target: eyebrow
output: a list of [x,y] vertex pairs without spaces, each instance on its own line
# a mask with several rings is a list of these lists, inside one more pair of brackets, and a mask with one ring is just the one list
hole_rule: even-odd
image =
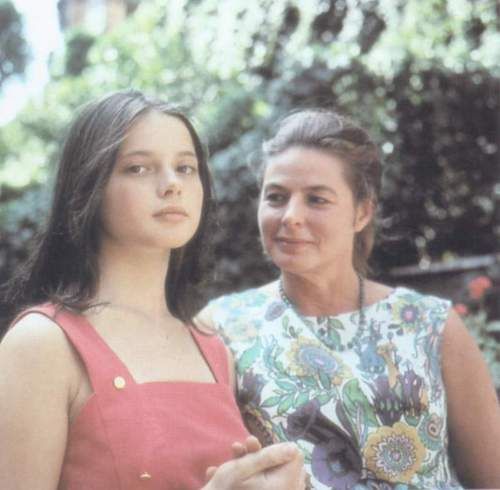
[[134,150],[120,155],[121,158],[124,158],[132,156],[149,156],[151,153],[147,151],[143,150]]
[[177,152],[177,156],[189,156],[197,158],[197,155],[193,152],[189,150],[185,150],[187,151],[182,151],[178,153]]
[[[314,186],[309,186],[304,188],[304,190],[308,191],[317,192],[327,192],[337,196],[337,192],[332,188],[328,186],[322,185],[312,185]],[[279,190],[287,190],[287,188],[281,185],[277,184],[271,182],[264,187],[264,190],[274,189]]]
[[[152,153],[146,150],[134,150],[120,155],[120,158],[127,158],[133,156],[151,156]],[[184,150],[186,151],[177,152],[176,157],[183,157],[187,156],[197,158],[197,157],[195,153],[189,150]]]

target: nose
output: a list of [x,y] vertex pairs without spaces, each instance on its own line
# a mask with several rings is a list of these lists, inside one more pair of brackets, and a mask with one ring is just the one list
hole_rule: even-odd
[[157,192],[159,197],[167,197],[165,196],[180,194],[181,192],[181,184],[180,179],[175,170],[171,169],[165,169],[159,173],[157,185]]
[[285,208],[284,213],[282,217],[282,224],[289,227],[300,226],[304,223],[304,206],[302,202],[299,198],[292,197],[289,200]]

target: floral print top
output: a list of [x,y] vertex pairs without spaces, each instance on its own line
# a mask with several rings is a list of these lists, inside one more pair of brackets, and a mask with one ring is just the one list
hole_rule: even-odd
[[316,489],[353,489],[461,488],[449,460],[445,394],[440,367],[440,342],[450,302],[400,287],[393,290],[385,299],[364,308],[365,322],[360,322],[359,311],[326,317],[304,317],[280,299],[277,281],[261,287],[221,297],[209,303],[205,311],[234,354],[237,370],[239,401],[248,426],[269,443],[294,439],[303,451],[312,487]]

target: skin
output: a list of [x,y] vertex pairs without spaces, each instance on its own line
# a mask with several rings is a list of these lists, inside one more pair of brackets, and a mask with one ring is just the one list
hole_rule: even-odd
[[[374,208],[369,201],[356,204],[344,174],[344,164],[341,159],[321,150],[299,147],[292,147],[270,159],[265,172],[258,213],[260,232],[265,251],[281,271],[286,294],[304,315],[334,315],[358,309],[358,280],[352,264],[353,236],[371,221]],[[441,356],[442,372],[446,392],[451,453],[461,480],[469,488],[500,488],[500,409],[488,369],[477,346],[458,316],[451,310],[443,332]],[[365,281],[365,304],[369,305],[385,298],[393,290],[381,284]],[[198,317],[200,322],[213,327],[209,311],[203,310]]]
[[[281,488],[286,489],[305,488],[304,483],[305,475],[303,467],[303,460],[296,446],[287,443],[270,446],[237,459],[225,463],[218,468],[207,485],[201,490],[265,489],[263,488],[276,489]],[[257,475],[255,469],[261,470]]]
[[451,311],[444,331],[442,345],[442,369],[447,398],[448,417],[451,453],[461,480],[468,488],[500,488],[500,407],[488,368],[479,349],[463,323],[456,313]]
[[[105,193],[102,208],[104,247],[120,246],[125,242],[135,250],[144,248],[157,250],[164,254],[171,249],[185,244],[194,234],[200,222],[203,193],[195,151],[188,130],[179,119],[154,112],[150,112],[138,121],[128,135],[119,151],[115,167]],[[178,208],[177,213],[173,212],[156,217],[154,215],[167,207]]]
[[[355,234],[363,229],[372,217],[372,205],[368,202],[355,205],[351,190],[345,179],[342,162],[337,158],[325,152],[308,148],[292,147],[271,159],[266,168],[258,211],[259,228],[265,251],[282,271],[286,291],[304,314],[317,315],[327,307],[329,314],[353,310],[357,303],[357,277],[352,265],[353,242]],[[331,295],[333,289],[337,294]]]
[[[178,380],[200,382],[215,382],[212,373],[185,326],[168,312],[163,289],[171,249],[185,244],[194,234],[199,224],[203,193],[192,141],[188,131],[178,119],[152,111],[139,119],[131,128],[120,151],[104,195],[102,210],[102,232],[99,256],[99,280],[95,302],[109,302],[109,306],[89,310],[85,316],[128,368],[137,383]],[[61,329],[49,319],[37,313],[24,316],[7,334],[0,346],[0,439],[5,450],[0,450],[0,479],[3,488],[11,490],[56,490],[66,447],[68,430],[93,392],[84,366]],[[235,459],[209,471],[205,490],[240,489],[303,489],[301,456],[293,445],[282,444],[261,450],[254,440],[238,441],[233,448]],[[170,213],[158,215],[158,211],[167,209]]]

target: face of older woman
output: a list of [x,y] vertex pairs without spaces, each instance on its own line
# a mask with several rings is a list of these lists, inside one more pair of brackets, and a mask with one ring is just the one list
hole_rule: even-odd
[[363,229],[372,217],[371,207],[369,203],[355,204],[352,192],[345,178],[343,163],[339,158],[325,151],[301,147],[292,147],[269,159],[265,172],[258,213],[259,226],[264,248],[274,262],[282,271],[297,274],[316,274],[323,275],[347,267],[352,268],[352,258],[354,235]]

